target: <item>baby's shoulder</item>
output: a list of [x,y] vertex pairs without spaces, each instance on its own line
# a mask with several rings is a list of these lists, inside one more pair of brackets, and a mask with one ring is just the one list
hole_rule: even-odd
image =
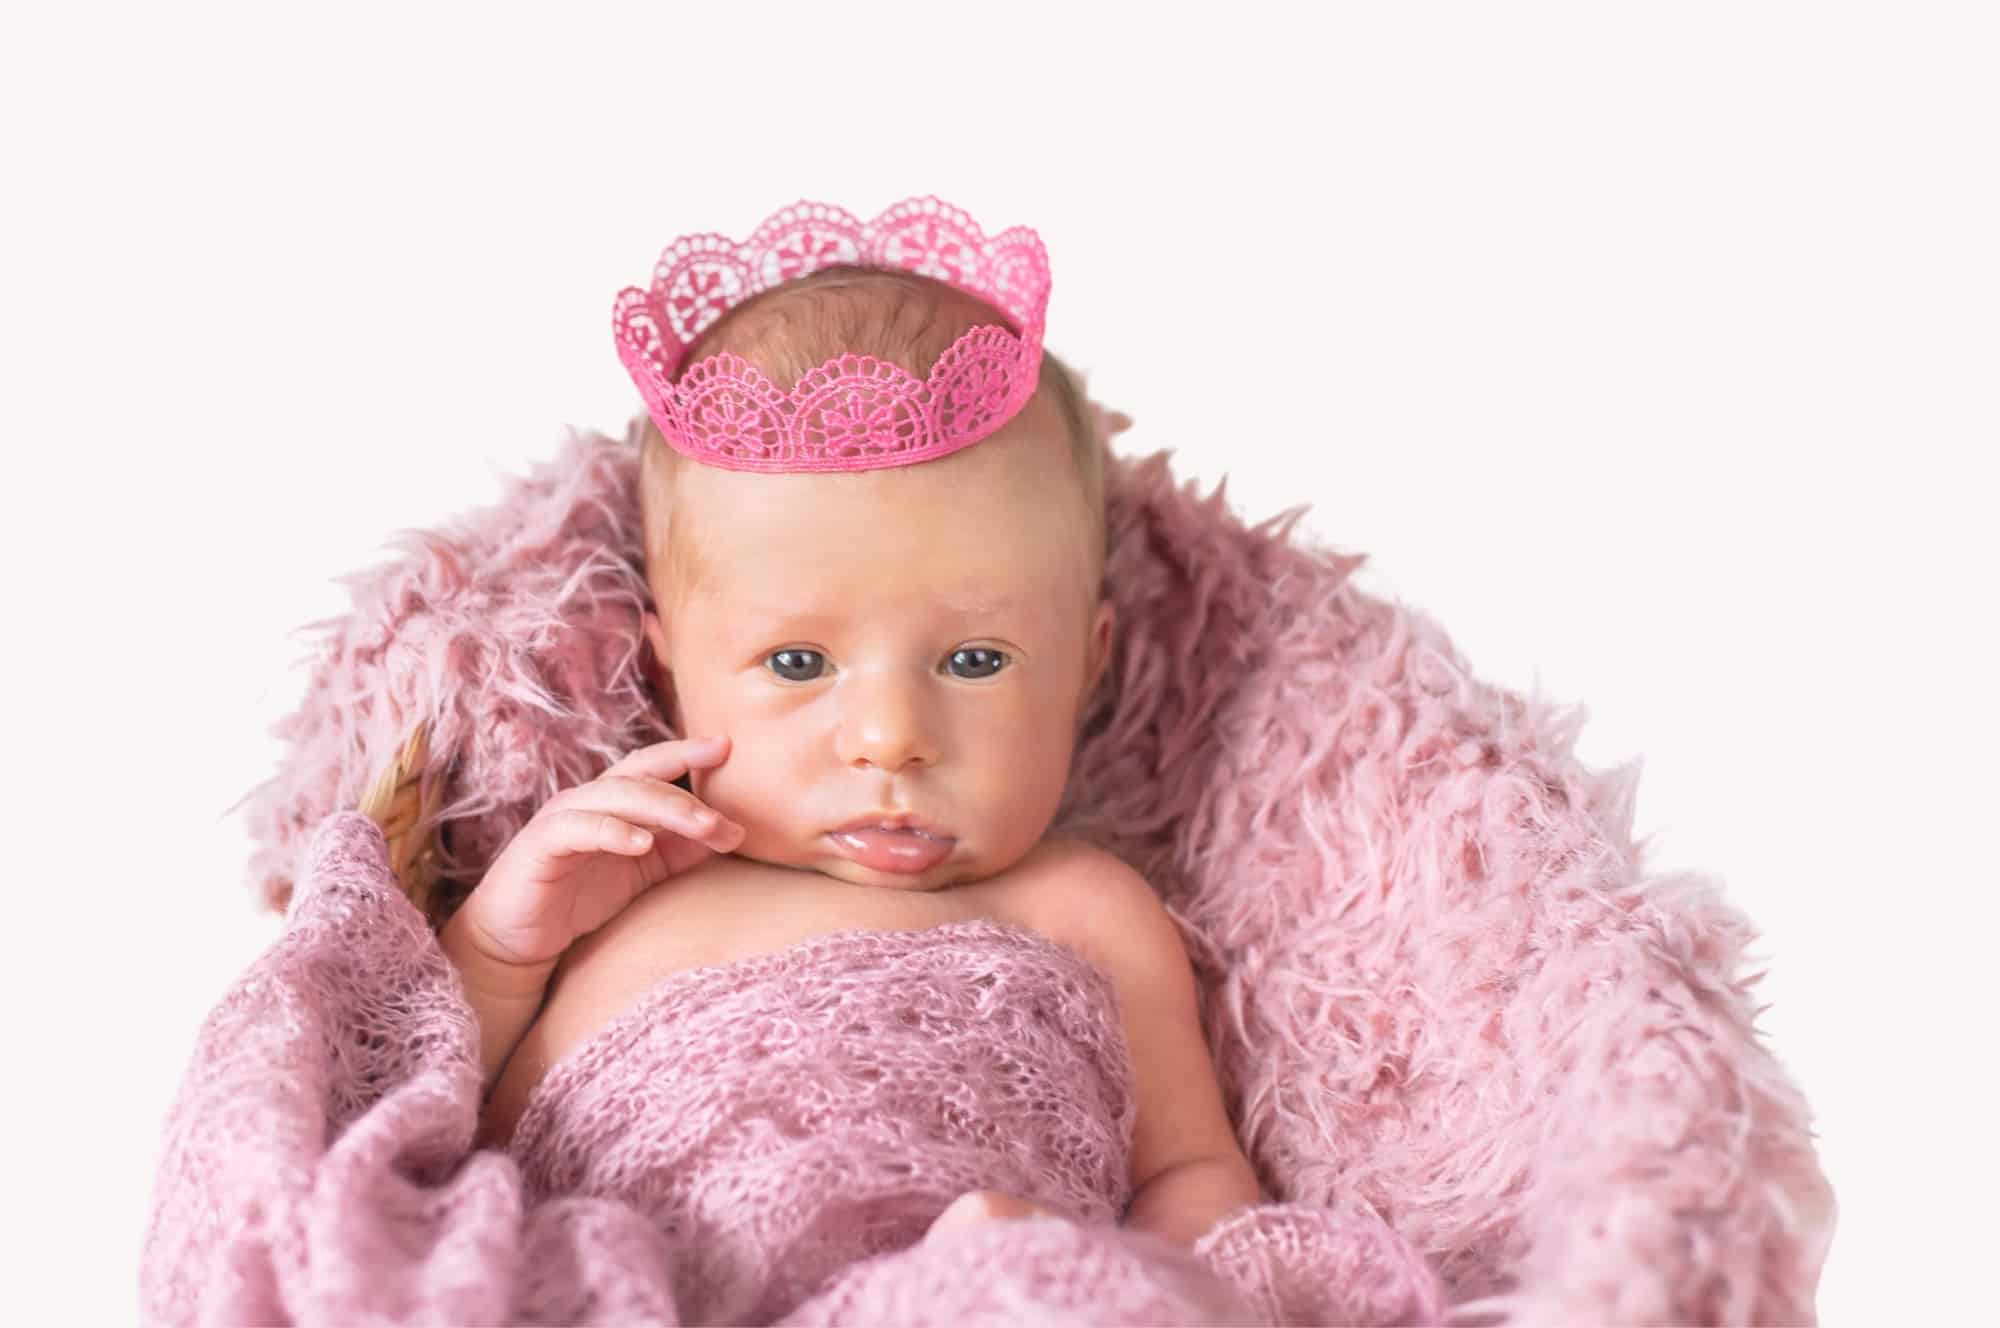
[[1050,834],[1037,848],[1029,871],[1023,873],[1014,891],[1019,906],[1031,919],[1036,929],[1072,945],[1106,923],[1109,895],[1131,893],[1131,884],[1139,879],[1131,867],[1112,852],[1076,835]]

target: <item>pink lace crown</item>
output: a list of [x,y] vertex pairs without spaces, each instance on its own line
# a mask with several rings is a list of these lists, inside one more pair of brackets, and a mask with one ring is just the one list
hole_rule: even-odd
[[[934,197],[920,196],[897,203],[866,224],[833,205],[802,200],[768,217],[743,244],[713,232],[682,236],[661,252],[650,288],[625,287],[613,306],[617,352],[668,444],[702,463],[734,470],[847,471],[909,465],[947,455],[989,436],[1025,404],[1037,385],[1050,276],[1045,250],[1034,230],[1016,226],[989,241],[968,214]],[[1004,310],[1020,330],[982,324],[957,337],[922,382],[901,367],[868,355],[842,354],[824,362],[782,393],[748,361],[724,351],[681,369],[687,348],[718,318],[748,298],[794,279],[840,263],[900,270],[936,279]]]

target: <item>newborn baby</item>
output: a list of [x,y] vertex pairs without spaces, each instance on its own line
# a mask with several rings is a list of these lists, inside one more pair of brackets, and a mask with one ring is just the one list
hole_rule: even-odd
[[[519,833],[440,934],[478,1016],[488,1095],[480,1141],[502,1146],[548,1070],[670,974],[765,954],[819,935],[857,929],[913,930],[984,918],[1034,930],[1094,961],[1113,982],[1132,1059],[1137,1106],[1127,1224],[1189,1247],[1223,1215],[1263,1197],[1231,1129],[1197,1013],[1194,979],[1177,931],[1149,884],[1111,854],[1051,831],[1084,711],[1111,654],[1114,608],[1101,592],[1105,554],[1101,447],[1076,380],[1044,351],[1035,392],[1009,420],[974,445],[916,464],[853,472],[773,473],[699,464],[648,428],[641,467],[647,579],[658,611],[644,615],[649,675],[671,731],[691,737],[636,750],[592,782],[560,792]],[[869,354],[922,377],[964,331],[1011,322],[987,302],[941,281],[884,268],[839,266],[783,283],[731,309],[690,348],[688,364],[723,350],[744,357],[783,391],[830,357]],[[930,1230],[1040,1211],[1012,1194],[981,1189],[946,1207]]]

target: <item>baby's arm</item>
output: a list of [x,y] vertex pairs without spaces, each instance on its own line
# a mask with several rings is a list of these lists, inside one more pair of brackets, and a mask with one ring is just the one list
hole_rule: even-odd
[[1200,1022],[1195,977],[1177,926],[1148,882],[1122,861],[1106,853],[1093,862],[1088,888],[1074,897],[1085,907],[1090,943],[1116,983],[1136,1080],[1137,1110],[1131,1162],[1133,1195],[1122,1223],[1190,1248],[1225,1215],[1266,1200],[1255,1173],[1236,1138]]
[[545,1000],[549,976],[558,961],[534,965],[519,965],[495,961],[475,945],[466,934],[472,920],[462,906],[440,931],[440,945],[459,973],[467,999],[477,1019],[482,1073],[482,1099],[489,1095],[500,1072]]
[[696,767],[714,767],[726,760],[730,744],[726,739],[670,740],[631,752],[592,781],[557,792],[511,840],[439,935],[440,947],[457,968],[479,1025],[483,1094],[489,1091],[542,1005],[550,975],[573,941],[611,920],[639,894],[714,854],[731,852],[743,842],[744,830],[671,782]]

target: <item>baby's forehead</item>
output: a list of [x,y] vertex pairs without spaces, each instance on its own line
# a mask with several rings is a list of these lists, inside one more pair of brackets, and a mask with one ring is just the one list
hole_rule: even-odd
[[852,587],[854,599],[873,601],[944,599],[975,604],[1028,593],[1051,582],[1071,562],[1070,551],[1038,528],[990,517],[977,524],[955,525],[949,518],[917,524],[900,524],[893,515],[876,509],[794,524],[775,520],[754,531],[738,527],[706,544],[707,562],[716,572],[709,583],[732,591],[770,588],[782,599],[791,591]]
[[[705,501],[693,535],[701,570],[684,591],[712,606],[735,609],[743,605],[804,606],[861,618],[876,610],[930,617],[1020,610],[1061,598],[1084,564],[1084,547],[1052,528],[1048,506],[973,499],[915,517],[893,493],[887,501],[854,499],[855,476],[744,509],[725,502]],[[754,499],[754,488],[744,485],[740,496]]]
[[[986,567],[978,578],[996,591],[1037,583],[1053,565],[1087,580],[1091,549],[1087,507],[1060,407],[1042,390],[994,433],[951,455],[917,464],[841,473],[736,471],[681,458],[668,524],[673,533],[659,593],[678,602],[711,581],[713,573],[742,562],[792,561],[838,568],[844,546],[893,555],[891,568],[931,561],[931,549],[980,550]],[[951,558],[955,570],[982,559]]]

